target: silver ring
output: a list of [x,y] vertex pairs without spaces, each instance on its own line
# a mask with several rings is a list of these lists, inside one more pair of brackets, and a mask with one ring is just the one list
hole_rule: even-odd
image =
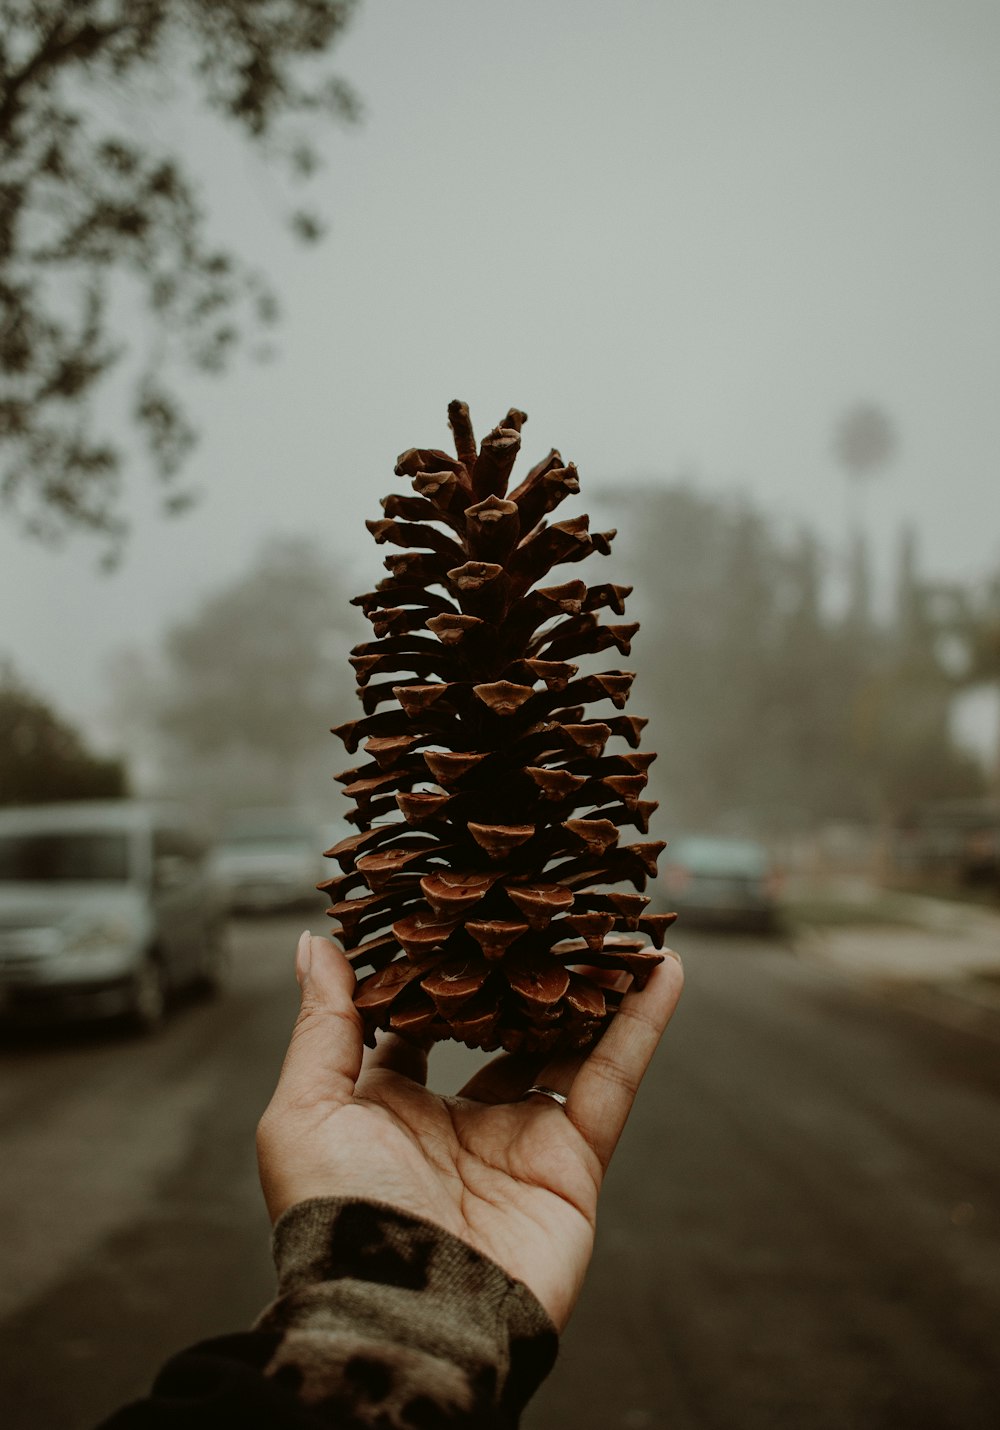
[[527,1090],[523,1096],[525,1098],[532,1094],[540,1094],[549,1098],[562,1107],[566,1107],[568,1100],[567,1096],[549,1087],[541,1085],[534,1085]]

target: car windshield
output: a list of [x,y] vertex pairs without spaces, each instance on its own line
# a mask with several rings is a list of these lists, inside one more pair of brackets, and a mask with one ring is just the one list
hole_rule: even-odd
[[129,840],[125,831],[51,832],[12,834],[0,834],[0,882],[127,882],[129,878]]
[[750,841],[708,838],[680,839],[669,848],[667,857],[699,874],[740,875],[755,877],[765,875],[768,865],[767,853],[762,847]]

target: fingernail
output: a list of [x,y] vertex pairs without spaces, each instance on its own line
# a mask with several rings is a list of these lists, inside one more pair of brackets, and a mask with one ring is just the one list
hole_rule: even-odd
[[664,947],[663,951],[667,956],[675,960],[679,964],[683,967],[681,955],[676,950]]
[[312,955],[311,943],[312,933],[307,929],[302,932],[297,945],[295,963],[296,978],[301,985],[308,976],[310,971]]

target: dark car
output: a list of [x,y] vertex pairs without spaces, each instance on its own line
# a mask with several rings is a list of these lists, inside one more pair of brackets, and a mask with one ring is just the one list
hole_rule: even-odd
[[772,929],[776,923],[780,880],[765,846],[751,840],[700,835],[680,838],[670,844],[661,863],[658,876],[659,887],[671,909],[676,909],[687,925],[701,924],[760,930]]

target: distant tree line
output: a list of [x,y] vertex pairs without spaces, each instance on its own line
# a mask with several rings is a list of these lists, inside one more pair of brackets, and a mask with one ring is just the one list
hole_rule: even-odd
[[[643,622],[629,663],[638,673],[633,708],[652,717],[646,743],[660,754],[650,776],[670,828],[724,826],[776,833],[804,830],[831,819],[862,823],[902,817],[931,799],[975,796],[985,789],[985,771],[951,736],[950,713],[956,690],[965,682],[996,680],[997,592],[935,587],[922,576],[913,535],[901,536],[891,604],[873,600],[870,553],[857,532],[832,593],[830,552],[807,530],[785,536],[750,502],[711,496],[677,485],[615,489],[613,503],[622,528],[611,574],[634,585],[628,613]],[[305,537],[273,539],[234,578],[204,598],[151,649],[121,653],[109,680],[109,699],[120,745],[142,791],[195,798],[217,809],[260,804],[300,804],[338,817],[344,802],[330,776],[350,761],[328,731],[357,709],[348,647],[369,633],[350,600],[337,557]],[[118,793],[125,786],[122,765],[93,757],[63,721],[9,676],[0,688],[3,799]]]
[[365,626],[339,576],[340,562],[308,538],[275,537],[253,556],[244,571],[211,593],[166,631],[158,649],[122,652],[113,665],[110,694],[120,738],[145,784],[196,800],[215,811],[262,805],[297,805],[338,817],[343,800],[330,776],[346,762],[341,745],[328,733],[331,726],[351,717],[355,702],[353,673],[347,658],[351,642],[364,638]]
[[0,806],[122,796],[128,793],[127,773],[122,759],[101,757],[89,750],[82,737],[43,700],[24,685],[9,664],[0,664]]
[[831,600],[828,553],[808,530],[786,538],[748,501],[719,499],[681,486],[615,488],[616,508],[636,515],[623,529],[618,561],[635,587],[634,613],[643,623],[633,651],[638,678],[635,701],[651,715],[650,745],[661,750],[652,775],[674,823],[745,826],[774,832],[807,828],[827,819],[866,822],[897,816],[931,798],[979,794],[985,774],[975,758],[955,745],[948,719],[957,684],[942,655],[941,632],[910,531],[901,536],[892,609],[880,615],[873,600],[870,554],[863,534],[855,532],[846,563],[846,591]]

